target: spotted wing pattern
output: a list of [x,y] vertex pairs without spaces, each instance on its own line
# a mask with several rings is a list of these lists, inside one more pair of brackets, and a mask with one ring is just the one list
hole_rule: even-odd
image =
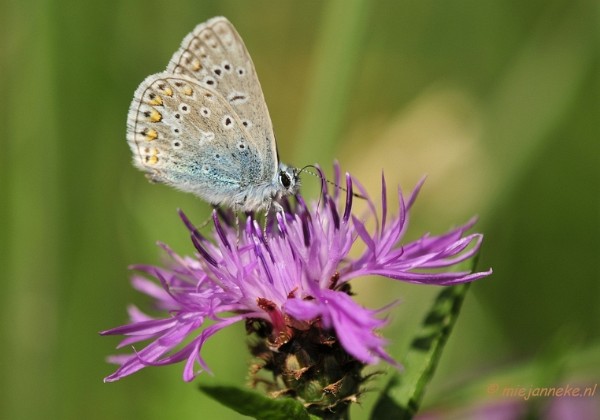
[[262,199],[261,192],[271,185],[276,177],[278,163],[273,131],[268,112],[253,64],[241,39],[233,27],[225,18],[218,17],[197,26],[184,40],[181,47],[173,56],[165,72],[150,76],[137,88],[129,111],[127,137],[134,156],[134,164],[147,173],[152,180],[168,184],[182,190],[194,193],[212,203],[240,207],[246,200],[248,194],[254,194],[258,206]]

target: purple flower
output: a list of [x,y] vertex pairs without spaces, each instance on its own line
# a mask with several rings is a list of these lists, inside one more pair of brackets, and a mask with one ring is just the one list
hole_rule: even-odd
[[[482,234],[465,234],[474,225],[473,220],[440,236],[425,235],[413,242],[403,243],[409,211],[421,187],[421,181],[407,199],[398,190],[399,216],[388,217],[385,180],[382,176],[381,215],[361,185],[351,175],[346,175],[346,195],[341,195],[339,188],[328,193],[325,182],[320,202],[309,206],[298,196],[295,204],[284,202],[285,211],[277,214],[264,235],[262,226],[250,215],[240,230],[222,214],[213,211],[214,241],[210,241],[201,235],[184,214],[179,213],[190,232],[197,254],[192,257],[181,257],[165,245],[161,245],[174,261],[170,268],[135,266],[160,283],[138,276],[133,277],[133,287],[152,297],[165,316],[156,320],[133,307],[129,311],[131,322],[127,325],[102,332],[103,335],[125,335],[119,347],[134,347],[134,354],[110,358],[121,366],[104,381],[116,381],[147,366],[157,366],[185,361],[183,379],[190,382],[198,373],[196,363],[202,370],[209,370],[200,354],[204,343],[219,330],[244,320],[252,332],[264,335],[263,349],[278,352],[299,336],[310,336],[312,341],[329,349],[335,341],[346,355],[360,365],[377,363],[381,359],[396,364],[384,349],[386,342],[377,332],[387,322],[378,315],[383,311],[366,309],[352,299],[348,282],[356,277],[378,275],[419,284],[452,285],[471,281],[490,275],[492,270],[477,273],[440,271],[476,255],[482,242]],[[352,214],[355,187],[366,200],[369,210],[365,218]],[[364,243],[364,250],[357,258],[349,257],[349,250],[358,243]],[[374,218],[374,228],[370,232],[363,219]],[[336,165],[334,182],[339,183],[339,170]],[[143,341],[150,342],[144,347],[132,346]]]

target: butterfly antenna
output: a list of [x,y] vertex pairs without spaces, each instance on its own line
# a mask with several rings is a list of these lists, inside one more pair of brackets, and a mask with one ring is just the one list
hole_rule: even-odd
[[[310,164],[305,166],[298,171],[298,177],[302,172],[306,172],[324,181],[338,189],[347,193],[347,189],[325,178],[319,168],[314,165]],[[352,195],[357,198],[366,199],[366,197],[360,194],[353,192]],[[316,171],[316,173],[309,170],[306,168],[314,168]]]

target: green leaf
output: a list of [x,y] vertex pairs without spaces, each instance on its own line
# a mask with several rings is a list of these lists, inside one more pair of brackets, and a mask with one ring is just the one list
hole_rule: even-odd
[[[399,419],[411,419],[418,410],[427,384],[431,380],[442,353],[445,344],[458,317],[462,304],[470,285],[470,283],[447,287],[440,292],[423,321],[421,327],[413,341],[403,362],[404,370],[396,374],[390,379],[375,406],[371,415],[372,419],[390,418]],[[474,269],[475,259],[466,263],[470,265],[466,269]]]
[[200,390],[217,401],[243,415],[261,419],[286,420],[291,419],[306,420],[319,418],[309,414],[301,403],[291,398],[284,397],[276,399],[271,398],[257,392],[239,388],[232,386],[210,385],[200,385]]

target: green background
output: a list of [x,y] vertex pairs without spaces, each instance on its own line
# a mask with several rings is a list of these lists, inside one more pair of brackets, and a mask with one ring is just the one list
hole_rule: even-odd
[[[411,219],[410,239],[427,232],[440,233],[478,213],[477,231],[486,233],[479,268],[494,267],[494,276],[474,284],[424,403],[430,407],[459,390],[469,390],[465,401],[485,402],[489,382],[515,386],[600,383],[599,183],[600,150],[599,15],[597,2],[581,0],[340,1],[2,1],[0,21],[0,203],[0,258],[2,293],[0,418],[12,419],[51,418],[240,418],[181,381],[182,365],[147,369],[116,383],[104,384],[101,379],[114,369],[103,360],[114,351],[118,338],[98,336],[98,331],[123,324],[129,302],[147,308],[150,302],[130,289],[128,264],[162,262],[155,240],[162,240],[184,255],[194,251],[175,211],[181,207],[198,224],[208,216],[209,208],[197,198],[148,182],[133,166],[125,137],[126,114],[135,88],[149,74],[162,71],[183,37],[197,24],[217,14],[228,17],[242,35],[257,68],[275,128],[282,160],[297,166],[317,162],[328,169],[335,157],[376,195],[382,169],[392,190],[399,184],[407,191],[426,173],[428,178]],[[380,279],[361,279],[353,282],[359,302],[374,308],[399,298],[403,304],[392,310],[386,331],[391,354],[400,359],[437,289]],[[201,374],[197,382],[244,384],[248,359],[242,325],[217,334],[203,352],[215,375]],[[365,418],[377,392],[369,392],[353,417]],[[304,176],[305,194],[314,196],[318,181]],[[509,371],[517,376],[502,379],[500,373]],[[377,391],[382,378],[369,387]]]

